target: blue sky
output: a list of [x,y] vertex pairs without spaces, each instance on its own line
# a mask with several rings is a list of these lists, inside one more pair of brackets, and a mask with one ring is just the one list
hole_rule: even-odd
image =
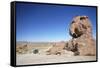
[[66,41],[72,38],[71,37],[69,34],[69,26],[74,16],[80,15],[84,15],[88,16],[92,23],[93,27],[93,36],[96,37],[96,9],[95,7],[87,7],[71,6],[63,6],[51,5],[47,5],[33,4],[17,3],[16,6],[16,35],[17,41],[28,41],[39,42],[43,42],[47,41],[45,42],[61,41]]

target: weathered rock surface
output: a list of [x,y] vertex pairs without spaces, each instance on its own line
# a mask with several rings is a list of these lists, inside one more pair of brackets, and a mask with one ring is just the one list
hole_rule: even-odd
[[56,54],[54,55],[59,54],[63,54],[62,51],[64,50],[68,51],[72,51],[74,54],[75,55],[83,55],[83,56],[87,55],[91,56],[96,55],[96,42],[94,38],[93,39],[92,29],[92,25],[88,17],[86,16],[77,16],[75,17],[74,17],[70,25],[69,32],[70,36],[71,34],[72,39],[67,42],[62,42],[54,44],[47,52],[49,53],[47,54]]
[[65,48],[65,42],[57,42],[59,43],[54,43],[51,48],[50,48],[46,51],[47,53],[47,55],[52,55],[50,54],[58,55],[59,54],[60,56],[63,51],[64,46]]
[[28,46],[26,45],[20,45],[16,47],[16,53],[19,54],[26,54],[28,51]]
[[72,41],[73,46],[76,46],[77,48],[78,53],[79,51],[79,55],[95,55],[96,53],[96,42],[94,38],[93,39],[92,29],[92,25],[88,17],[86,16],[78,16],[74,18],[70,26],[71,27],[69,31],[71,36],[72,36],[72,39],[73,43]]

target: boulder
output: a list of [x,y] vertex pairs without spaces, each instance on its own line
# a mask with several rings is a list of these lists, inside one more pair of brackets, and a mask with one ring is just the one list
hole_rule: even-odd
[[[77,16],[75,17],[74,17],[70,25],[69,29],[69,33],[72,38],[73,39],[68,40],[70,41],[64,42],[58,42],[53,44],[52,47],[51,47],[46,51],[47,53],[47,55],[56,54],[54,55],[60,54],[58,55],[64,54],[65,50],[68,52],[70,51],[73,52],[74,55],[77,56],[75,55],[88,56],[95,56],[96,54],[96,42],[94,38],[93,39],[92,29],[92,25],[90,21],[88,16]],[[67,52],[66,54],[68,54]]]
[[51,55],[52,54],[57,55],[61,55],[62,51],[65,46],[65,42],[57,42],[53,44],[52,47],[51,47],[46,51],[47,53],[47,55]]
[[71,48],[74,49],[73,46],[76,47],[77,47],[77,49],[79,53],[79,55],[96,55],[96,42],[94,38],[93,39],[92,29],[92,25],[88,17],[86,16],[77,16],[75,17],[74,17],[70,26],[69,32],[72,37],[72,38],[71,42],[72,40],[71,44],[73,45],[67,45]]

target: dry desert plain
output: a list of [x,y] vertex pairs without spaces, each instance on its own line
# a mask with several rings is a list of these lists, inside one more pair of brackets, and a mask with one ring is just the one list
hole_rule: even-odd
[[[25,42],[17,42],[16,49],[16,64],[19,65],[26,65],[37,64],[41,64],[56,63],[70,62],[74,62],[87,61],[96,61],[96,56],[74,56],[72,52],[64,53],[60,55],[52,55],[54,54],[48,55],[46,54],[46,50],[48,50],[48,48],[52,47],[53,41],[52,43],[48,42],[27,42],[29,43]],[[38,53],[34,54],[33,51],[35,49],[39,50],[38,51]],[[28,44],[27,45],[27,46],[24,45]]]

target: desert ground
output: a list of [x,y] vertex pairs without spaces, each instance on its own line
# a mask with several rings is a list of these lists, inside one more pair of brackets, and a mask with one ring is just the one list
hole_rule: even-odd
[[[54,43],[45,42],[47,43],[43,42],[37,43],[38,42],[33,43],[35,42],[31,43],[21,42],[19,43],[18,41],[16,48],[17,52],[16,50],[16,64],[18,65],[22,65],[37,64],[41,64],[52,63],[71,62],[86,61],[95,61],[96,60],[96,56],[74,56],[73,53],[69,52],[70,53],[66,53],[59,55],[52,55],[54,54],[48,55],[46,54],[46,50],[51,47],[51,45]],[[34,53],[34,49],[37,49],[38,51],[38,53]],[[28,44],[27,45],[27,46],[24,45]]]

